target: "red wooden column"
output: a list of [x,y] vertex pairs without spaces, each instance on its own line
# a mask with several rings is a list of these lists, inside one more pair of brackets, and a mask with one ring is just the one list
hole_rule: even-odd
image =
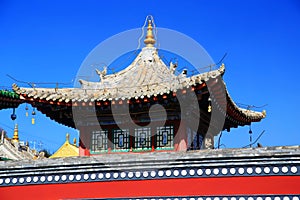
[[129,129],[129,146],[130,150],[128,151],[132,152],[134,148],[134,139],[135,141],[134,132],[134,128],[133,128],[129,126],[128,125]]
[[151,151],[155,151],[155,145],[156,139],[155,141],[156,133],[156,127],[157,127],[155,123],[154,126],[152,126],[150,130],[151,130],[151,145],[152,147]]
[[90,149],[90,144],[89,142],[91,138],[90,137],[91,133],[90,135],[88,128],[87,130],[87,127],[80,127],[79,130],[80,134],[79,135],[79,156],[90,156],[89,147]]
[[107,134],[108,142],[107,140],[108,153],[112,153],[111,152],[113,148],[113,138],[114,140],[113,135],[113,127],[109,127],[107,128],[108,134],[107,132],[108,136]]

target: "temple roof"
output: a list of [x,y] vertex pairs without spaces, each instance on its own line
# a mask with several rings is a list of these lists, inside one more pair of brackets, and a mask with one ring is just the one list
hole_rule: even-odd
[[[162,62],[158,56],[155,48],[146,47],[141,52],[133,62],[133,63],[123,70],[115,74],[104,76],[100,82],[91,82],[80,80],[82,87],[80,88],[21,88],[14,84],[12,89],[18,94],[34,101],[42,100],[47,102],[54,101],[62,103],[84,102],[103,101],[109,100],[109,101],[121,99],[123,100],[133,98],[137,99],[166,94],[203,83],[223,75],[225,71],[224,65],[221,66],[216,70],[188,77],[183,74],[176,76],[173,72],[172,66],[169,68]],[[226,98],[229,108],[241,115],[241,118],[249,119],[249,122],[254,121],[259,121],[266,116],[264,112],[258,112],[247,109],[239,108],[230,96],[226,87]]]
[[12,138],[8,138],[4,130],[1,131],[0,136],[0,160],[3,158],[14,160],[34,159],[36,152],[35,150],[30,149],[28,145],[23,141],[20,141],[19,138],[18,130],[18,126],[19,125],[15,124],[14,132]]
[[107,75],[101,78],[101,82],[91,82],[80,80],[81,88],[63,88],[59,89],[49,88],[19,88],[14,83],[13,87],[14,91],[19,94],[25,94],[29,97],[33,97],[35,99],[44,99],[68,103],[78,101],[78,102],[114,100],[149,97],[153,95],[156,96],[160,94],[168,93],[172,91],[175,92],[180,89],[185,88],[207,81],[211,78],[215,78],[223,74],[225,69],[223,66],[216,70],[201,74],[195,75],[191,77],[187,77],[183,73],[177,76],[174,73],[172,66],[169,69],[160,59],[155,48],[151,47],[144,47],[133,63],[123,70],[115,74]]
[[[173,93],[200,85],[206,87],[208,82],[217,82],[225,87],[225,91],[221,94],[218,90],[218,86],[210,88],[213,97],[219,105],[227,106],[225,112],[226,117],[236,125],[229,125],[234,128],[237,125],[244,125],[259,121],[266,116],[265,112],[258,112],[247,109],[239,108],[232,99],[228,92],[222,77],[225,71],[224,63],[217,69],[187,77],[187,73],[184,69],[179,75],[175,73],[177,65],[171,62],[168,66],[163,62],[158,54],[158,49],[154,47],[155,41],[152,32],[152,28],[151,21],[149,21],[146,38],[144,42],[146,46],[141,51],[131,64],[124,69],[116,73],[107,75],[107,70],[105,67],[103,71],[95,70],[100,78],[100,82],[92,82],[83,80],[79,80],[81,88],[27,88],[19,87],[13,83],[13,90],[25,100],[30,103],[37,102],[45,104],[66,105],[71,107],[74,102],[78,103],[108,101],[120,100],[141,99],[148,98]],[[51,118],[58,118],[52,115]],[[225,92],[226,98],[223,97]]]
[[154,47],[155,41],[152,31],[152,23],[149,19],[146,38],[144,42],[146,46],[141,51],[131,64],[123,70],[114,74],[107,75],[107,70],[105,67],[103,71],[96,70],[96,71],[100,78],[100,82],[93,82],[82,80],[78,80],[81,84],[81,88],[29,88],[19,88],[15,85],[13,85],[14,91],[19,94],[24,94],[35,99],[44,99],[48,101],[50,100],[68,103],[71,102],[78,102],[114,100],[122,99],[122,100],[134,98],[136,99],[141,98],[160,95],[166,93],[175,92],[180,89],[189,87],[207,81],[211,78],[215,78],[223,74],[225,69],[223,64],[219,69],[205,73],[187,77],[185,69],[180,75],[175,75],[177,65],[172,63],[168,66],[162,61],[158,54],[158,49]]
[[[79,156],[79,149],[76,145],[76,144],[71,144],[69,141],[69,134],[66,135],[66,140],[62,146],[52,155],[51,154],[50,158],[67,157],[75,156]],[[75,139],[74,143],[77,141]]]

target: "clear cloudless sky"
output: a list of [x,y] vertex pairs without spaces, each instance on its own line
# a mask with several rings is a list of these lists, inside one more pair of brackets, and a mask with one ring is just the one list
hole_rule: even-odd
[[[90,51],[101,42],[109,37],[126,30],[141,27],[147,15],[153,15],[157,26],[172,29],[183,33],[191,37],[203,46],[213,59],[217,61],[227,52],[228,54],[224,61],[226,68],[224,78],[230,94],[235,102],[257,106],[268,105],[262,108],[255,108],[256,111],[267,110],[267,118],[258,123],[252,123],[253,139],[257,138],[264,129],[266,133],[258,140],[263,146],[296,145],[300,143],[299,119],[300,87],[299,81],[300,67],[300,2],[296,0],[247,0],[243,1],[233,0],[211,0],[161,1],[157,0],[141,1],[134,0],[130,1],[98,1],[94,0],[80,1],[58,1],[54,0],[28,1],[0,0],[0,83],[1,89],[10,89],[15,81],[9,78],[8,74],[20,80],[30,82],[55,82],[70,83],[74,79],[81,64]],[[45,148],[53,152],[65,141],[65,133],[71,133],[71,139],[78,136],[78,131],[64,126],[52,121],[41,113],[37,112],[35,125],[31,125],[31,117],[25,118],[25,105],[21,105],[16,111],[17,118],[15,122],[10,119],[12,109],[0,110],[0,126],[6,130],[11,137],[13,133],[14,122],[19,123],[20,139],[30,141],[31,147]],[[243,147],[249,143],[249,127],[240,127],[229,132],[224,131],[221,141],[222,147]],[[28,85],[17,83],[21,86]],[[33,108],[29,107],[29,113]]]

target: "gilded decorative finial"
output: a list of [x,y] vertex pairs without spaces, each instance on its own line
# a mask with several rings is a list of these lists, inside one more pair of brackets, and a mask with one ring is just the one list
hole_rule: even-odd
[[148,20],[147,34],[145,39],[144,42],[146,45],[146,47],[153,47],[156,41],[154,38],[153,33],[152,21],[150,20]]
[[76,147],[77,142],[76,138],[73,139],[73,143]]
[[13,139],[12,137],[13,142],[19,142],[18,130],[18,126],[19,125],[15,124],[14,132]]

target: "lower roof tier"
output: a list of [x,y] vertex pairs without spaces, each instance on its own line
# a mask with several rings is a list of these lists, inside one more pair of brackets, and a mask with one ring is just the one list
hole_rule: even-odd
[[[248,125],[252,122],[258,122],[265,117],[265,112],[258,112],[241,108],[236,105],[230,96],[220,74],[216,77],[212,77],[205,81],[179,88],[175,91],[169,90],[165,92],[157,93],[147,96],[132,97],[128,99],[124,98],[104,99],[96,98],[89,98],[89,93],[86,89],[72,88],[58,88],[54,89],[50,88],[20,88],[14,84],[13,89],[24,101],[31,104],[47,116],[61,124],[75,128],[77,127],[74,121],[79,121],[80,125],[86,126],[93,123],[100,123],[101,125],[114,124],[114,117],[111,111],[112,107],[118,107],[124,109],[118,113],[126,112],[129,107],[130,117],[137,122],[146,122],[149,117],[149,111],[150,107],[156,104],[160,104],[167,110],[168,120],[175,120],[182,119],[182,101],[187,102],[187,107],[191,106],[189,98],[196,97],[199,107],[197,108],[189,108],[189,112],[196,116],[199,116],[200,126],[204,124],[207,126],[212,123],[219,123],[219,119],[214,120],[211,115],[215,110],[225,118],[224,125],[221,130],[229,130],[241,126]],[[72,98],[76,91],[82,99]],[[97,121],[93,120],[96,112]]]

